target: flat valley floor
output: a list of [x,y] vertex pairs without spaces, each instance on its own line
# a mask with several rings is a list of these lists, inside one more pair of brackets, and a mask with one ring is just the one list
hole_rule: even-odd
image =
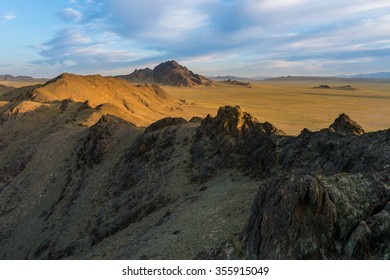
[[[215,86],[207,87],[183,88],[164,86],[165,90],[173,97],[184,100],[189,105],[188,112],[184,113],[184,117],[190,117],[194,115],[204,117],[208,114],[215,114],[219,107],[226,105],[240,105],[242,109],[255,117],[261,122],[268,121],[280,129],[291,135],[298,135],[304,127],[314,131],[327,127],[341,113],[345,113],[362,126],[368,132],[390,128],[390,82],[352,81],[341,82],[332,80],[316,81],[251,81],[252,88],[219,83]],[[314,88],[322,85],[327,85],[334,88],[328,89]],[[353,89],[336,89],[349,84]]]

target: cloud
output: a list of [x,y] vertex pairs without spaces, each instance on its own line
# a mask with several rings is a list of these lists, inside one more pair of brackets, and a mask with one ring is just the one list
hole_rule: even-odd
[[10,21],[15,19],[17,17],[12,13],[6,13],[8,14],[0,15],[0,21]]
[[[175,44],[179,42],[182,49],[189,48],[192,52],[198,45],[202,49],[212,49],[235,48],[240,45],[244,47],[251,45],[256,46],[259,42],[261,46],[265,40],[273,42],[277,36],[288,40],[292,39],[291,34],[300,34],[316,37],[316,32],[327,29],[334,31],[352,25],[359,25],[365,20],[374,18],[378,15],[382,16],[385,12],[383,8],[390,7],[389,1],[362,1],[358,2],[350,0],[338,1],[296,0],[287,1],[275,0],[258,1],[254,0],[231,1],[223,0],[174,1],[168,0],[163,2],[154,0],[135,1],[107,0],[107,12],[111,14],[111,26],[113,30],[125,38],[137,39],[150,46],[158,48],[165,48],[177,51]],[[367,33],[361,33],[363,37]]]
[[39,53],[44,59],[34,61],[30,63],[37,65],[54,66],[62,65],[63,69],[71,69],[79,71],[95,71],[126,66],[135,61],[147,56],[157,55],[157,52],[136,49],[130,50],[132,48],[124,49],[117,49],[114,44],[118,38],[113,33],[105,33],[98,38],[93,38],[84,34],[82,30],[74,29],[65,29],[58,32],[53,39],[39,46],[34,46],[34,48],[39,50]]
[[127,37],[138,36],[145,38],[152,38],[161,40],[168,39],[174,39],[187,33],[191,33],[202,28],[206,25],[207,15],[200,5],[210,1],[205,0],[185,1],[165,0],[164,2],[158,1],[135,1],[109,0],[107,7],[112,16],[112,22],[118,33]]
[[[346,65],[375,63],[380,55],[387,59],[390,46],[390,17],[389,12],[390,4],[389,0],[347,0],[333,1],[311,0],[259,0],[197,0],[187,1],[165,0],[96,0],[94,1],[77,1],[75,9],[67,8],[58,13],[59,17],[69,25],[67,30],[58,33],[55,38],[45,44],[41,54],[47,61],[75,66],[75,62],[81,67],[82,62],[89,66],[98,61],[104,61],[113,67],[120,64],[121,58],[129,65],[143,63],[148,64],[166,59],[179,59],[196,65],[196,61],[204,61],[205,57],[225,67],[224,58],[232,63],[231,70],[240,67],[256,70],[295,69],[310,71],[333,70],[339,65]],[[100,38],[102,33],[109,34],[110,40]],[[334,64],[325,63],[327,59]],[[218,67],[212,66],[217,71]]]
[[78,11],[74,9],[70,8],[66,8],[56,14],[62,20],[65,22],[75,22],[79,21],[82,17],[82,14]]

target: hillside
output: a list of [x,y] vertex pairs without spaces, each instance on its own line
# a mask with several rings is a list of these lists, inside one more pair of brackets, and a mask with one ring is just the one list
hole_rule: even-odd
[[158,65],[152,70],[148,68],[136,70],[132,73],[128,75],[124,75],[116,76],[116,78],[126,80],[132,83],[155,83],[165,85],[175,86],[180,87],[191,87],[199,85],[211,86],[214,82],[201,75],[195,74],[187,68],[181,65],[175,61],[171,60]]
[[[179,104],[162,89],[156,85],[146,85],[134,86],[127,82],[112,78],[105,78],[99,75],[83,76],[65,73],[53,79],[42,85],[22,88],[11,91],[4,95],[3,100],[20,100],[21,102],[28,101],[37,106],[45,106],[56,111],[60,108],[67,114],[66,108],[80,107],[84,108],[85,118],[82,123],[88,126],[94,124],[102,115],[109,114],[115,115],[136,125],[141,126],[147,125],[154,121],[177,111]],[[13,103],[11,106],[20,106]],[[11,107],[6,110],[13,110]]]
[[12,87],[11,87],[0,84],[0,94],[11,90],[14,88]]
[[[390,248],[390,191],[388,183],[390,178],[390,130],[369,133],[343,113],[327,128],[314,132],[304,129],[299,136],[291,137],[268,122],[260,122],[238,106],[222,106],[215,116],[188,120],[178,117],[164,117],[143,129],[128,120],[141,123],[150,120],[128,111],[125,104],[156,117],[165,113],[166,105],[176,102],[155,86],[133,86],[124,81],[96,76],[84,77],[64,74],[42,86],[30,90],[17,96],[9,95],[0,113],[0,259],[180,259],[239,258],[282,259],[388,259]],[[127,119],[110,114],[120,112],[126,112]],[[96,114],[96,122],[91,121],[92,114]]]

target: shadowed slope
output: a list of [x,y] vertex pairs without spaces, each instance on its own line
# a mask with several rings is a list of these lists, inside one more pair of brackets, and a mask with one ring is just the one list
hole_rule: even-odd
[[[80,98],[69,89],[81,86],[61,77],[21,98],[9,102],[6,112],[1,113],[0,146],[2,153],[0,160],[0,259],[177,259],[210,258],[330,259],[349,258],[389,258],[390,225],[389,190],[390,168],[390,130],[364,134],[357,124],[342,114],[331,127],[313,133],[306,129],[297,137],[288,136],[268,122],[261,123],[237,106],[220,107],[216,116],[190,122],[180,118],[166,117],[143,129],[112,115],[104,115],[90,127],[75,125],[74,118],[84,119],[104,106],[83,101],[76,102],[69,99],[55,100],[54,90],[62,83],[67,90],[60,98]],[[100,91],[104,100],[110,98],[109,92]],[[155,87],[155,95],[164,96],[164,92]],[[42,105],[36,108],[37,99]],[[47,89],[57,83],[51,91]]]

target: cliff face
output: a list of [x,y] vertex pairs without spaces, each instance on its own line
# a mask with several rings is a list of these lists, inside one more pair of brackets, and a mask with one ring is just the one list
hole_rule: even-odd
[[[70,77],[66,75],[45,85],[19,94],[3,95],[5,102],[0,112],[0,259],[168,259],[219,258],[304,259],[389,259],[390,229],[390,130],[367,133],[345,115],[340,115],[331,126],[315,133],[304,129],[298,137],[287,136],[270,123],[261,123],[238,107],[225,106],[218,110],[217,115],[189,121],[178,117],[161,118],[144,128],[136,126],[117,112],[140,118],[143,114],[132,114],[131,104],[140,104],[134,109],[144,113],[154,109],[159,115],[165,112],[162,105],[174,101],[157,86],[144,86],[134,87],[126,83],[100,77]],[[80,90],[81,82],[88,88],[95,84],[117,86],[116,95],[109,95],[112,90],[102,91],[98,99],[91,99],[95,95]],[[157,98],[161,101],[159,107],[151,102]],[[107,110],[114,105],[124,110]],[[56,94],[58,87],[64,88]]]
[[214,82],[201,75],[195,74],[187,68],[173,60],[162,63],[158,65],[152,70],[148,68],[136,70],[131,74],[127,75],[115,76],[118,78],[134,83],[154,83],[173,86],[184,87],[190,87],[198,85],[204,85],[209,86],[213,84]]
[[275,162],[269,167],[272,175],[261,183],[243,239],[249,254],[256,258],[295,259],[346,259],[355,258],[374,259],[390,257],[389,213],[390,185],[390,130],[364,134],[363,129],[342,113],[329,128],[318,132],[304,131],[297,137],[280,141],[279,151],[274,154]]

